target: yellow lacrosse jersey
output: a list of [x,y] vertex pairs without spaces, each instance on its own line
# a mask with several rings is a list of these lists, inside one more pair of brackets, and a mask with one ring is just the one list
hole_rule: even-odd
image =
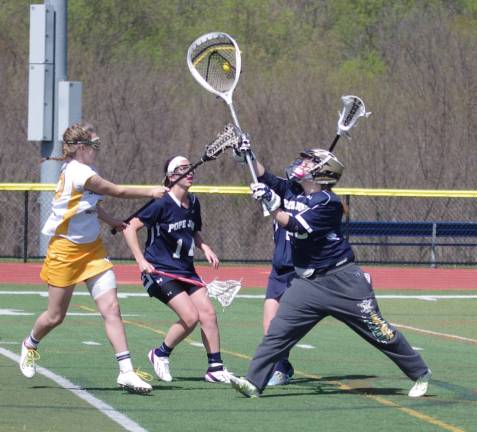
[[74,243],[81,244],[94,242],[99,237],[100,231],[100,224],[97,216],[96,205],[104,197],[84,189],[85,184],[88,179],[97,173],[92,167],[74,160],[65,163],[62,168],[55,195],[52,202],[52,211],[41,232],[48,236],[53,236],[62,237],[69,240]]

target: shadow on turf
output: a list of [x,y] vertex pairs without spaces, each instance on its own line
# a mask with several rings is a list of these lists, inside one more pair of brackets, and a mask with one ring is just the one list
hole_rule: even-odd
[[351,394],[374,395],[403,395],[407,394],[407,390],[402,388],[386,387],[381,387],[377,388],[373,387],[353,387],[352,383],[347,384],[353,388],[349,389],[340,389],[337,382],[343,383],[346,381],[359,380],[359,381],[377,378],[375,375],[342,375],[340,376],[329,376],[318,378],[296,378],[292,380],[290,384],[293,385],[302,386],[313,390],[312,392],[302,393],[292,393],[288,392],[284,394],[272,394],[264,395],[264,397],[278,397],[296,395],[323,394]]

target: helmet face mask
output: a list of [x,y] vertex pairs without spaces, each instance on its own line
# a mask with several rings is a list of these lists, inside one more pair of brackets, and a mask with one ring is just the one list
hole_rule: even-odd
[[325,150],[315,148],[313,149],[307,149],[300,153],[300,158],[298,158],[288,166],[286,170],[287,176],[290,180],[294,180],[298,182],[311,181],[320,184],[327,184],[332,185],[337,183],[341,176],[345,166],[331,153]]

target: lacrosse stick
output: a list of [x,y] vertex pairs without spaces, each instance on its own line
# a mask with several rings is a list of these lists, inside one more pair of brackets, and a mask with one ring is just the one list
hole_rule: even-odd
[[221,281],[214,279],[211,283],[206,283],[185,277],[158,270],[155,270],[151,273],[158,276],[163,276],[193,285],[201,287],[206,287],[211,298],[216,298],[223,308],[230,306],[241,287],[241,281],[231,280]]
[[224,310],[226,307],[230,306],[241,287],[241,281],[233,280],[220,281],[215,279],[206,285],[208,290],[209,296],[216,299],[221,305]]
[[[215,140],[206,146],[204,154],[199,161],[190,166],[190,168],[171,183],[168,187],[171,188],[193,171],[199,166],[208,161],[215,160],[224,151],[228,148],[234,148],[241,143],[242,134],[237,127],[229,123],[225,127],[217,136]],[[123,221],[128,223],[141,212],[155,202],[155,199],[152,199]],[[110,232],[116,235],[117,231],[114,227]]]
[[[189,48],[187,54],[187,64],[192,75],[200,85],[210,92],[224,100],[229,108],[233,121],[237,128],[242,132],[237,116],[234,109],[232,99],[234,90],[239,80],[241,69],[241,56],[239,48],[235,40],[229,34],[218,32],[213,32],[201,36],[192,43]],[[251,174],[254,183],[258,182],[256,173],[251,158],[251,151],[246,151],[245,156],[246,162]],[[269,214],[264,205],[262,204],[265,216]]]
[[345,135],[349,136],[348,132],[352,127],[356,125],[358,119],[363,116],[368,117],[372,112],[366,112],[364,102],[359,97],[350,95],[346,95],[341,98],[343,105],[343,110],[339,113],[339,118],[337,128],[337,134],[334,139],[329,149],[330,152],[332,152],[335,146],[341,135]]

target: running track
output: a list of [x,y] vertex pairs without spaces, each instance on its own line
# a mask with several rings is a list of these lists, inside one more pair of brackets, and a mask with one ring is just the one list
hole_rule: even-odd
[[[372,274],[374,288],[378,290],[389,290],[393,289],[410,290],[477,290],[477,269],[452,269],[372,267],[363,266],[364,270]],[[231,279],[241,280],[244,288],[257,287],[266,287],[268,274],[271,266],[223,266],[217,271],[206,266],[198,265],[197,270],[201,277],[207,282],[216,278],[220,280]],[[0,284],[43,284],[39,277],[41,263],[0,263]],[[140,284],[137,266],[132,264],[117,264],[114,268],[119,284]]]

